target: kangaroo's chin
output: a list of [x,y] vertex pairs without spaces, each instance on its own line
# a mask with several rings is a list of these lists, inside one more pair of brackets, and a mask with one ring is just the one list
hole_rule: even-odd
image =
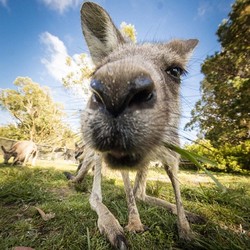
[[135,169],[135,170],[139,168],[140,167],[140,163],[142,163],[142,156],[139,154],[134,153],[130,153],[114,151],[110,151],[104,154],[104,159],[108,166],[113,169]]

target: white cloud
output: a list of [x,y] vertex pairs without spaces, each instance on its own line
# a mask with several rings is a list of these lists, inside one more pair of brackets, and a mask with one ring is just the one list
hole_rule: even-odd
[[206,2],[201,2],[199,5],[197,12],[197,16],[200,18],[204,17],[213,10],[213,8],[212,3]]
[[[80,1],[81,0],[39,0],[41,1],[45,4],[50,8],[54,10],[58,11],[62,14],[65,11],[70,8],[73,8],[79,5]],[[5,0],[0,0],[3,1]]]
[[200,6],[198,9],[198,13],[197,13],[199,17],[204,16],[207,10],[208,9],[204,6]]
[[[93,66],[91,59],[86,55],[83,60],[82,54],[75,54],[72,56],[69,55],[66,47],[63,42],[57,37],[48,32],[45,32],[40,35],[40,41],[45,47],[45,52],[44,56],[41,60],[42,64],[44,64],[50,76],[52,76],[54,79],[62,84],[62,79],[72,73],[75,80],[77,81],[80,77],[82,73],[80,72],[84,64],[88,65],[91,69]],[[88,80],[84,80],[82,87],[76,84],[76,87],[72,88],[73,92],[82,92],[82,91],[86,93],[86,89],[88,85]],[[70,65],[66,65],[67,58],[70,58]],[[82,94],[84,93],[79,93]]]
[[67,49],[62,41],[57,37],[53,35],[48,32],[45,32],[40,35],[40,40],[46,47],[45,53],[46,53],[45,57],[40,61],[44,64],[48,71],[51,76],[56,80],[61,82],[63,77],[68,73],[69,68],[66,64],[66,59],[68,55]]
[[7,5],[7,1],[9,0],[0,0],[0,4],[1,4],[6,7]]

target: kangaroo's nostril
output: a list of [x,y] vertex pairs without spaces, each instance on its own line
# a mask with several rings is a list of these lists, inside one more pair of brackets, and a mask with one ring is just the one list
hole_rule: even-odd
[[134,82],[134,86],[130,91],[128,105],[139,104],[141,103],[150,101],[153,98],[154,94],[154,85],[152,79],[149,77],[137,77]]
[[145,102],[149,102],[154,96],[154,92],[148,91],[149,90],[144,90],[142,91],[141,91],[137,93],[131,98],[129,102],[129,106],[133,105],[134,104],[139,104]]
[[93,92],[92,98],[93,102],[94,102],[98,104],[104,104],[104,103],[101,97],[98,93]]
[[92,79],[90,85],[91,88],[93,93],[92,98],[95,103],[104,104],[103,96],[104,94],[104,87],[101,81],[100,80]]
[[[93,107],[103,109],[107,111],[114,116],[118,116],[129,107],[134,105],[138,108],[144,106],[148,101],[149,105],[155,94],[154,85],[152,79],[148,76],[140,76],[129,82],[128,80],[129,84],[120,85],[120,88],[112,88],[112,83],[110,83],[110,87],[107,87],[102,80],[92,79],[90,85],[93,93],[92,96],[92,101]],[[123,84],[122,80],[119,84]]]
[[102,93],[103,89],[103,86],[101,81],[100,80],[92,79],[90,85],[92,89],[98,92],[101,91]]
[[134,82],[135,84],[135,88],[139,90],[150,89],[152,89],[154,85],[152,80],[149,76],[147,77],[141,76],[137,78],[136,78]]

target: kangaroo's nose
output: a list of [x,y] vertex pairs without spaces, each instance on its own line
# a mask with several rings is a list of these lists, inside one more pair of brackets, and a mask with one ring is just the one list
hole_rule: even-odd
[[139,108],[141,104],[149,102],[153,98],[154,94],[154,84],[152,80],[149,76],[145,77],[146,76],[141,76],[128,83],[123,83],[126,84],[126,88],[117,86],[107,85],[103,82],[99,80],[93,79],[90,85],[92,89],[94,102],[97,103],[99,107],[105,108],[109,113],[115,117],[119,116],[119,115],[129,107],[135,105],[137,105]]

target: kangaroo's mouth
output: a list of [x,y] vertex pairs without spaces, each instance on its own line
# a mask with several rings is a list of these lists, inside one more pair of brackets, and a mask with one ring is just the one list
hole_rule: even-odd
[[127,168],[125,167],[132,168],[136,168],[140,162],[141,162],[142,158],[140,154],[133,153],[129,153],[122,151],[118,151],[115,150],[105,153],[105,160],[111,168],[115,169],[118,168]]

